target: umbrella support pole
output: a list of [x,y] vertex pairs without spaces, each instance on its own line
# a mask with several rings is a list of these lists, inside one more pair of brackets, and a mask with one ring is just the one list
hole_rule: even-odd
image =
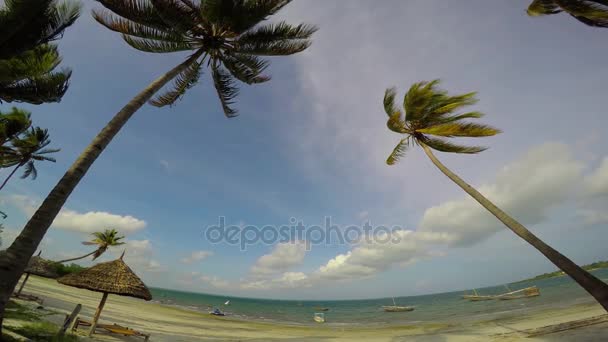
[[88,336],[92,336],[95,331],[98,320],[102,310],[105,304],[108,294],[107,292],[104,292],[100,303],[96,311],[90,330]]
[[30,273],[26,273],[26,275],[19,288],[16,294],[17,297],[21,294],[22,290],[28,279],[30,275]]

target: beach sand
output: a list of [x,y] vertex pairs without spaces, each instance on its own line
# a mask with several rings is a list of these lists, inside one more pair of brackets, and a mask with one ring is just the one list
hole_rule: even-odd
[[[528,338],[526,330],[604,315],[605,311],[597,304],[582,304],[567,308],[549,309],[529,315],[516,314],[503,318],[452,325],[445,323],[423,323],[415,325],[383,327],[378,328],[366,327],[337,327],[328,325],[306,326],[298,326],[276,323],[266,323],[237,320],[226,317],[217,317],[204,313],[189,311],[131,298],[114,295],[110,295],[100,318],[101,323],[116,323],[151,334],[150,341],[272,341],[281,340],[304,341],[414,341],[437,342],[514,341],[524,340],[529,341],[608,341],[608,320],[589,326]],[[92,317],[101,297],[100,293],[75,288],[62,285],[53,280],[31,276],[23,291],[43,298],[45,308],[59,311],[68,314],[79,302],[83,306],[80,316],[88,319]],[[97,333],[92,341],[141,341],[141,338],[113,336]],[[64,315],[48,316],[50,320],[58,324],[62,322]],[[80,334],[84,334],[86,330],[80,328]]]

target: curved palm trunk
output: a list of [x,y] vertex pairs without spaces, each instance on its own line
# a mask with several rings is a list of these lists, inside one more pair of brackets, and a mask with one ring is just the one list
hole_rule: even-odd
[[22,165],[20,162],[11,172],[0,186],[0,190],[5,186],[10,179],[15,173]]
[[57,263],[64,263],[69,261],[73,261],[83,259],[96,253],[97,251],[98,250],[94,250],[94,251],[85,255],[78,257],[57,261]]
[[608,311],[608,285],[585,270],[538,238],[530,231],[491,202],[475,189],[464,181],[445,166],[436,158],[428,146],[421,144],[422,147],[427,155],[439,170],[459,186],[498,219],[516,234],[534,247],[546,257],[554,264],[572,278],[591,295]]
[[5,307],[10,295],[29,261],[49,227],[72,192],[94,162],[135,112],[140,108],[160,89],[198,58],[203,53],[199,50],[185,61],[157,79],[136,96],[116,114],[85,149],[51,191],[12,244],[0,258],[0,330]]

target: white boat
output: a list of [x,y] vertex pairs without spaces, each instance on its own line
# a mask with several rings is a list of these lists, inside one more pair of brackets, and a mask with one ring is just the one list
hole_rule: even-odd
[[313,318],[315,322],[322,323],[326,322],[325,321],[325,318],[324,313],[315,313]]
[[229,305],[230,304],[230,300],[228,300],[223,304],[225,305]]
[[394,298],[392,298],[394,306],[382,306],[383,310],[386,312],[404,312],[413,311],[414,309],[414,307],[408,306],[397,306],[395,302]]
[[497,299],[502,300],[511,300],[531,297],[540,296],[540,292],[538,288],[535,286],[531,286],[533,287],[530,287],[506,293],[496,296]]

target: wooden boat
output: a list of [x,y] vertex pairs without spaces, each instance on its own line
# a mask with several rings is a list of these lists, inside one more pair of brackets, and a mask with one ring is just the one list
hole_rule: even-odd
[[413,311],[414,309],[414,307],[408,306],[397,306],[395,302],[394,298],[392,298],[394,306],[382,306],[382,309],[386,312],[404,312]]
[[317,311],[325,311],[323,312],[329,311],[329,308],[321,307],[314,307],[314,310]]
[[509,292],[496,296],[497,299],[502,300],[511,300],[525,298],[540,296],[540,292],[538,288],[535,286],[530,287],[510,292]]
[[314,321],[319,323],[323,323],[325,322],[325,318],[324,313],[315,313],[313,317]]
[[495,299],[495,296],[489,295],[480,295],[475,291],[477,290],[473,289],[473,295],[463,295],[462,298],[471,301],[482,301],[491,300]]

